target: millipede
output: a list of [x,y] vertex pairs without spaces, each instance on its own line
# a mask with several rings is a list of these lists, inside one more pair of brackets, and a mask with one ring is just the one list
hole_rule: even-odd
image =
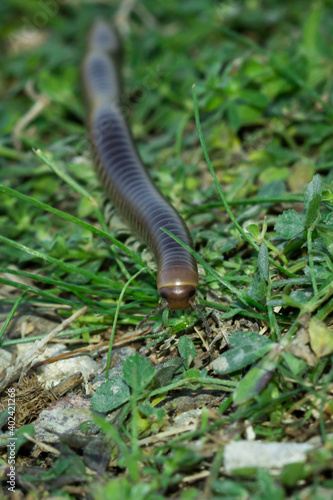
[[120,74],[118,70],[121,48],[119,38],[114,29],[104,21],[100,20],[94,23],[89,38],[88,49],[82,65],[83,85],[88,107],[88,127],[95,159],[95,165],[104,190],[118,212],[131,229],[151,249],[157,264],[157,288],[162,301],[162,307],[166,307],[170,310],[185,309],[189,307],[197,309],[194,303],[198,282],[197,264],[191,253],[162,230],[166,229],[191,248],[193,244],[190,234],[181,216],[162,194],[153,183],[141,161],[136,149],[127,123],[119,108],[121,93]]

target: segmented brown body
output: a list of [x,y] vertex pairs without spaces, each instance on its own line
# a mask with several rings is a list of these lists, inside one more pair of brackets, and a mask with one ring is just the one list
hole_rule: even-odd
[[196,262],[193,256],[160,228],[165,228],[192,248],[192,241],[188,230],[179,214],[166,200],[154,185],[143,166],[137,153],[125,121],[118,108],[120,93],[119,76],[117,70],[117,59],[120,48],[118,39],[113,30],[104,21],[98,21],[94,26],[90,36],[88,52],[83,63],[83,81],[89,107],[89,126],[91,138],[96,156],[96,167],[104,189],[120,214],[129,225],[141,238],[153,252],[158,266],[157,288],[170,310],[188,308],[198,285],[198,275]]

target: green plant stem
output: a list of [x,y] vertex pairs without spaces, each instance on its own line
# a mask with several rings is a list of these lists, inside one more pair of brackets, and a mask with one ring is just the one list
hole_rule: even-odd
[[111,357],[112,348],[114,340],[115,332],[121,303],[127,288],[130,284],[139,274],[145,270],[145,268],[141,269],[136,273],[127,281],[122,290],[119,296],[118,302],[115,313],[110,340],[107,359],[106,370],[106,380],[108,380],[109,376],[109,371],[110,367]]
[[0,343],[3,336],[7,327],[15,313],[17,309],[27,293],[29,292],[29,289],[26,290],[18,297],[13,306],[2,327],[0,331]]
[[312,249],[312,236],[313,228],[311,225],[307,230],[307,237],[308,255],[310,272],[312,283],[313,290],[315,295],[318,293],[318,289],[316,281],[314,265]]
[[326,305],[317,312],[316,317],[322,321],[333,311],[333,297]]
[[92,233],[105,239],[110,240],[113,244],[132,258],[132,259],[143,267],[145,266],[141,259],[133,252],[128,249],[125,245],[120,242],[115,238],[108,233],[104,232],[93,226],[73,216],[53,207],[21,193],[4,185],[0,184],[0,191],[9,195],[27,202],[46,211],[58,216],[65,220],[73,223],[86,229]]
[[207,385],[213,388],[226,391],[231,392],[236,388],[237,382],[232,381],[228,380],[223,380],[215,379],[207,377],[197,378],[191,377],[189,378],[181,379],[167,386],[161,387],[144,395],[150,398],[159,395],[164,394],[170,391],[187,385],[192,384],[199,386]]
[[306,304],[304,306],[302,309],[303,312],[310,312],[310,313],[314,311],[324,302],[330,298],[333,293],[333,279],[326,284],[321,290],[319,290],[317,294]]
[[27,285],[0,277],[0,283],[11,286],[18,289],[27,291],[45,298],[53,303],[56,303],[74,307],[77,307],[78,305],[76,302],[66,299],[61,298],[53,295],[52,294]]
[[[266,204],[270,205],[277,203],[285,203],[302,202],[304,198],[304,195],[285,195],[285,196],[265,198],[258,198],[254,197],[252,198],[232,200],[228,200],[228,205],[231,206],[249,205]],[[198,206],[194,206],[189,208],[185,210],[185,213],[190,212],[199,212],[206,211],[212,208],[217,208],[224,207],[224,202],[214,202],[212,203],[206,203]]]
[[138,443],[139,431],[138,427],[139,423],[139,419],[137,402],[138,396],[137,390],[137,386],[132,388],[132,393],[130,398],[131,410],[131,440],[132,452],[133,456],[139,458],[139,451],[140,449]]
[[[192,90],[194,106],[195,119],[199,137],[202,147],[205,158],[213,179],[223,203],[226,210],[230,218],[237,229],[242,236],[258,253],[260,248],[244,230],[237,221],[231,211],[219,182],[216,176],[214,168],[210,160],[205,143],[202,131],[201,126],[198,107],[197,97],[197,93],[195,85],[193,85]],[[285,274],[290,277],[294,278],[298,277],[277,263],[273,259],[269,257],[269,262],[277,268],[281,272]]]
[[[107,326],[105,325],[97,325],[95,326],[89,326],[76,329],[69,330],[65,330],[61,332],[56,336],[57,338],[62,337],[68,337],[72,338],[80,336],[85,333],[96,332],[106,330]],[[38,335],[36,336],[32,336],[10,340],[6,340],[1,343],[1,347],[30,343],[43,339],[46,335]]]
[[201,299],[200,298],[199,303],[205,307],[209,307],[220,311],[224,311],[224,313],[221,317],[221,319],[224,319],[232,317],[237,314],[241,314],[249,317],[259,319],[263,321],[267,321],[267,316],[251,311],[249,311],[241,307],[235,307],[225,306],[221,304]]
[[[333,280],[332,280],[323,288],[306,304],[301,308],[297,317],[292,324],[288,331],[284,336],[282,341],[283,346],[287,346],[289,342],[294,333],[296,332],[300,325],[299,318],[305,313],[311,313],[315,311],[322,303],[329,299],[333,292]],[[326,306],[320,310],[320,315],[319,320],[323,317],[327,311]],[[329,303],[331,308],[333,305],[333,298]]]
[[76,191],[84,197],[85,197],[90,201],[95,213],[96,217],[100,224],[104,232],[108,233],[108,227],[106,223],[103,215],[96,201],[86,189],[84,188],[67,173],[62,169],[54,162],[52,160],[48,154],[46,154],[40,150],[34,150],[35,154],[47,165],[51,168],[53,172],[57,175],[69,185]]
[[68,263],[64,263],[64,262],[56,258],[50,256],[46,254],[30,248],[22,244],[9,239],[4,237],[0,235],[0,241],[9,245],[19,250],[27,253],[38,259],[40,259],[52,264],[54,264],[59,268],[69,273],[76,273],[80,274],[89,278],[93,281],[97,281],[104,284],[108,286],[113,286],[113,282],[104,277],[100,276]]
[[[272,336],[275,341],[280,340],[282,339],[278,339],[278,332],[275,327],[276,323],[274,319],[274,312],[272,306],[268,305],[267,308],[268,314],[271,333]],[[271,281],[270,276],[268,276],[268,280],[266,298],[267,302],[269,302],[271,298],[271,293],[272,285]]]
[[[73,293],[83,293],[86,291],[86,287],[81,285],[77,285],[72,283],[67,283],[63,281],[57,280],[47,277],[32,273],[27,272],[20,270],[7,269],[0,267],[0,273],[5,273],[23,277],[37,281],[54,286],[57,289],[62,290],[69,291]],[[98,294],[98,296],[110,299],[111,295],[110,289],[106,292],[96,289],[92,289],[90,293],[93,294]],[[118,296],[118,291],[113,293],[114,296]]]
[[93,413],[93,418],[96,423],[106,435],[110,437],[116,444],[124,458],[125,461],[128,468],[129,473],[131,477],[134,482],[138,483],[140,478],[139,471],[139,463],[136,456],[132,456],[129,450],[124,441],[115,427],[99,415]]

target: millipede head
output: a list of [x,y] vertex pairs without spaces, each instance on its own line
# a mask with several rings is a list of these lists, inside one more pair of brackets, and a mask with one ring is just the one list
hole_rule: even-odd
[[171,286],[166,286],[159,289],[159,293],[161,297],[166,303],[169,310],[174,311],[172,310],[185,309],[191,307],[191,302],[195,296],[196,292],[196,287],[189,285],[175,285]]

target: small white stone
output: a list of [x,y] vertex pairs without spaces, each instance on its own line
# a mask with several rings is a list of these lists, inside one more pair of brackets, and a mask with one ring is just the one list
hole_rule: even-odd
[[46,389],[53,387],[71,375],[77,372],[81,372],[86,383],[91,375],[93,375],[97,373],[99,369],[99,364],[88,356],[76,356],[72,358],[64,359],[55,362],[49,365],[44,365],[39,368],[38,380],[42,383],[45,383]]
[[182,413],[178,415],[174,418],[174,423],[178,426],[188,425],[192,424],[196,424],[201,416],[202,412],[202,409],[194,409]]
[[287,464],[306,461],[306,453],[313,449],[313,445],[306,443],[280,443],[276,442],[270,443],[266,443],[258,441],[235,441],[227,444],[224,451],[224,464],[226,473],[230,474],[233,470],[245,468],[264,468],[268,469],[281,468]]

